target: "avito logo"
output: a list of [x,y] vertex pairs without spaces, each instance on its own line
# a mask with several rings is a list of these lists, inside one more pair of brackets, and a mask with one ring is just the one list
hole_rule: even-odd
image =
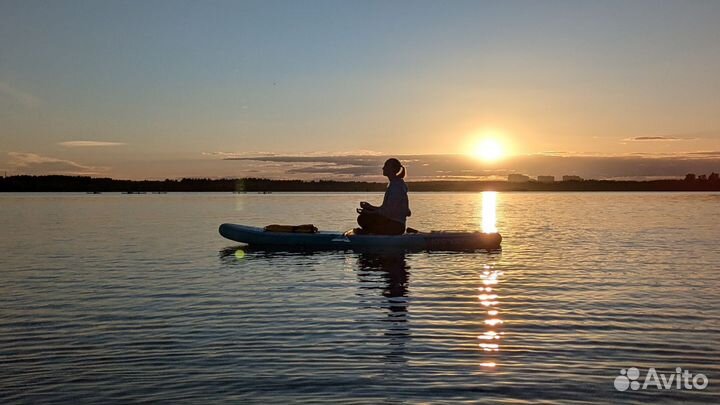
[[635,391],[641,389],[645,390],[649,387],[653,387],[657,389],[702,390],[706,388],[709,384],[707,376],[701,373],[693,374],[688,370],[684,370],[680,367],[675,368],[675,373],[658,373],[655,368],[649,368],[641,385],[641,374],[639,369],[634,366],[629,368],[620,370],[620,375],[615,378],[614,383],[615,389],[619,391],[626,391],[628,388]]

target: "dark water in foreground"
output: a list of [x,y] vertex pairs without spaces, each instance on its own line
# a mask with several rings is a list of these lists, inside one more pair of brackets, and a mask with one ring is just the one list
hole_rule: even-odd
[[[343,252],[301,253],[238,251],[238,245],[218,237],[217,226],[222,222],[254,224],[312,222],[327,230],[353,227],[353,208],[359,200],[379,201],[380,194],[173,194],[162,195],[0,194],[0,403],[217,402],[258,403],[315,402],[530,402],[717,402],[720,397],[720,225],[720,194],[636,193],[505,193],[494,196],[470,193],[411,194],[413,227],[424,229],[477,229],[496,225],[505,238],[502,253],[432,253],[382,254]],[[703,390],[643,388],[621,392],[613,386],[622,369],[638,367],[642,384],[650,366],[670,377],[677,367],[707,376],[710,384]]]

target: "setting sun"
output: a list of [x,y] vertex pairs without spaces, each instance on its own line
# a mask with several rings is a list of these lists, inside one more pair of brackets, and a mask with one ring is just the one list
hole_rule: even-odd
[[475,157],[482,160],[490,162],[495,161],[500,159],[504,156],[504,152],[502,146],[498,140],[490,138],[486,138],[476,143],[470,153]]

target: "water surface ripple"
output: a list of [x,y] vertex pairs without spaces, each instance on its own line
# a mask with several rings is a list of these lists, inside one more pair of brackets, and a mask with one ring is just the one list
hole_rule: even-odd
[[[488,204],[493,203],[497,229],[504,235],[503,252],[269,252],[244,249],[216,234],[220,222],[253,224],[312,222],[324,229],[347,229],[354,226],[354,207],[359,200],[380,201],[381,194],[197,194],[154,195],[0,194],[2,233],[0,244],[0,403],[236,402],[240,403],[339,402],[376,404],[382,402],[574,402],[578,403],[717,402],[720,397],[720,261],[718,215],[719,193],[502,193],[490,198],[479,193],[411,193],[413,228],[475,230],[488,225]],[[704,390],[615,390],[613,382],[628,366],[671,373],[678,367],[707,375],[711,384]]]

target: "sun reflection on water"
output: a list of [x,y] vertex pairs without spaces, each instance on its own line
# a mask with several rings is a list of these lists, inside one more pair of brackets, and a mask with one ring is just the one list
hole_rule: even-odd
[[[483,271],[479,274],[482,284],[478,289],[480,292],[478,298],[482,306],[487,308],[487,316],[484,322],[486,329],[484,333],[478,337],[479,342],[479,347],[489,358],[483,359],[479,366],[486,368],[495,368],[497,365],[495,354],[500,351],[500,345],[499,341],[504,333],[497,330],[503,324],[503,320],[499,316],[499,298],[498,294],[494,292],[494,287],[498,284],[498,280],[502,273],[501,271],[493,269],[492,265],[484,265]],[[483,214],[485,211],[485,204],[483,204]],[[485,220],[485,215],[482,219]]]
[[496,214],[497,196],[497,192],[491,191],[482,192],[482,217],[481,228],[483,233],[497,233],[497,228],[496,224],[497,222]]

